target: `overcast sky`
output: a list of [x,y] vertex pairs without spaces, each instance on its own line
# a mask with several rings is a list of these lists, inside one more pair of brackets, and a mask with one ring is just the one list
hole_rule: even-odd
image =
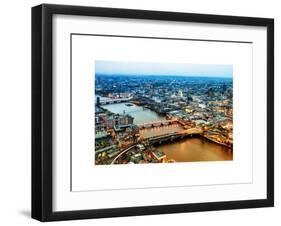
[[190,64],[168,63],[161,63],[139,62],[117,61],[95,61],[95,73],[97,74],[114,75],[112,74],[125,75],[162,75],[191,76],[214,77],[228,77],[228,78],[232,77],[232,72],[233,70],[232,65],[228,65],[220,64],[222,65],[212,64]]

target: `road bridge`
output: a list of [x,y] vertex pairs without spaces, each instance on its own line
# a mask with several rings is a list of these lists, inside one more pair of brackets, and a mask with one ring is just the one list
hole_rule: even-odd
[[133,98],[118,98],[116,99],[106,98],[101,100],[100,101],[100,105],[112,104],[119,103],[128,102]]
[[158,120],[160,121],[155,121],[147,123],[137,124],[137,125],[140,129],[145,128],[156,127],[165,125],[169,125],[173,123],[177,123],[177,120]]
[[[148,138],[143,140],[143,143],[147,143],[149,145],[158,144],[156,143],[160,144],[163,142],[171,141],[178,139],[182,139],[189,136],[196,135],[201,135],[202,133],[202,129],[200,128],[193,128],[189,129],[181,131],[158,136]],[[111,164],[115,164],[115,163],[117,160],[119,158],[124,154],[131,150],[137,146],[137,144],[136,144],[127,148],[122,151],[112,160]]]

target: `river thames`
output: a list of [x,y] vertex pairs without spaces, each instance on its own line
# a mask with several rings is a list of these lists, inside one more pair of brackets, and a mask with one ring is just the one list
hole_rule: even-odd
[[233,153],[226,147],[207,140],[203,138],[186,138],[186,139],[178,141],[171,143],[163,144],[156,147],[157,150],[165,153],[168,160],[172,159],[178,162],[187,162],[206,161],[210,161],[233,160]]
[[[172,159],[178,162],[184,162],[207,161],[212,161],[233,160],[233,153],[226,147],[213,142],[201,137],[192,137],[170,143],[162,144],[156,147],[156,149],[165,153],[168,161]],[[119,103],[115,104],[103,105],[102,107],[114,113],[119,114],[128,114],[134,117],[134,124],[139,124],[146,123],[154,121],[164,120],[166,118],[149,109],[136,105],[128,106],[128,103]],[[140,130],[140,134],[145,138],[170,133],[177,132],[183,129],[180,125],[176,124],[152,128],[147,128]]]
[[161,116],[155,112],[147,108],[142,107],[134,104],[132,106],[128,106],[129,103],[116,103],[118,104],[113,104],[103,105],[102,107],[116,114],[128,114],[134,117],[134,124],[141,124],[150,122],[154,121],[165,120],[165,117]]

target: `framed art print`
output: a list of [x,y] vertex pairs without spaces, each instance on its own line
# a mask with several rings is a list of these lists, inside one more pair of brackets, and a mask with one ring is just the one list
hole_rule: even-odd
[[32,8],[32,217],[41,221],[46,221],[185,212],[273,206],[274,200],[274,42],[274,19],[152,11],[43,4]]

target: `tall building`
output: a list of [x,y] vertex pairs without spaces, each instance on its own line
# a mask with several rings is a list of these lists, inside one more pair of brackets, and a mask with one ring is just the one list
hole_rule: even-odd
[[96,101],[97,106],[100,106],[100,97],[98,95],[97,99],[97,103]]
[[180,89],[178,92],[178,96],[181,97],[183,97],[183,93]]

